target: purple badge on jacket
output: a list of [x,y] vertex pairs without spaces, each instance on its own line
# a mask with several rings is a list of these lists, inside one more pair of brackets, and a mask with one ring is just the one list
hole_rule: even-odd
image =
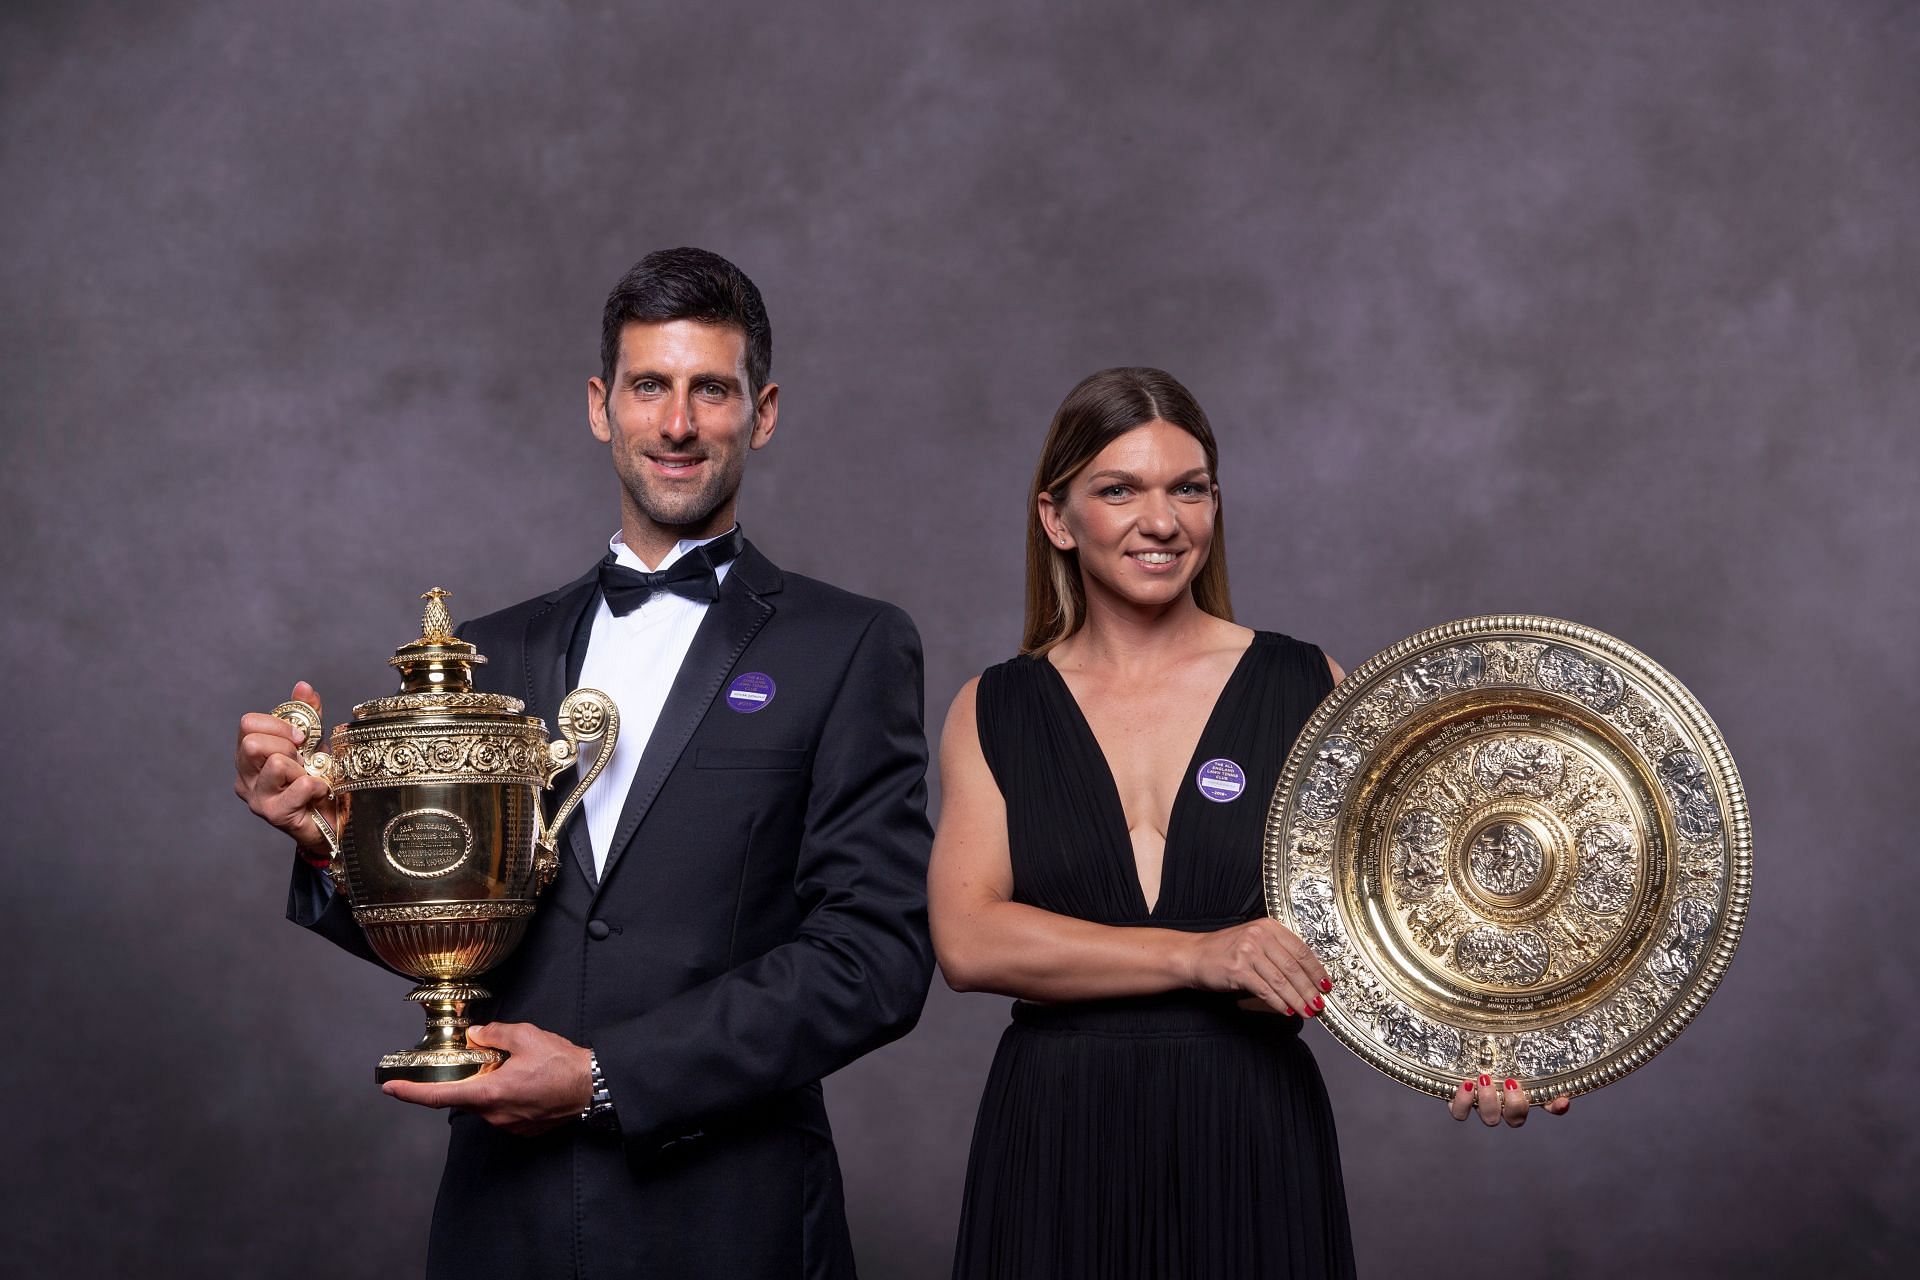
[[772,701],[776,691],[776,684],[766,673],[750,672],[737,677],[728,684],[725,697],[727,704],[734,711],[745,714],[750,714],[763,709]]

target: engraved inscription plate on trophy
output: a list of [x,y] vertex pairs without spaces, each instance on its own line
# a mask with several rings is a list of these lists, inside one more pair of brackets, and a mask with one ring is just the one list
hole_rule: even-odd
[[472,828],[459,815],[445,809],[423,808],[404,812],[389,820],[383,831],[381,845],[387,861],[403,875],[424,878],[442,876],[458,868],[469,856],[474,846]]
[[1269,810],[1264,869],[1268,913],[1300,934],[1336,978],[1323,1022],[1362,1059],[1402,1082],[1442,1097],[1478,1073],[1522,1079],[1534,1100],[1595,1089],[1642,1065],[1677,1035],[1704,1004],[1729,963],[1743,926],[1751,884],[1751,836],[1742,786],[1717,728],[1685,688],[1645,656],[1601,632],[1556,619],[1511,614],[1471,619],[1421,632],[1367,661],[1333,691],[1296,740]]

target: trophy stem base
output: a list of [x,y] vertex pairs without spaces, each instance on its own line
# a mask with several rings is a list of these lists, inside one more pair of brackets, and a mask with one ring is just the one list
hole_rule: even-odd
[[469,1045],[465,1034],[470,1022],[466,1014],[467,1001],[488,998],[489,992],[473,984],[434,982],[416,987],[407,998],[424,1006],[426,1032],[413,1048],[384,1055],[376,1066],[376,1083],[400,1080],[421,1083],[443,1083],[466,1079],[499,1066],[509,1056],[501,1050]]

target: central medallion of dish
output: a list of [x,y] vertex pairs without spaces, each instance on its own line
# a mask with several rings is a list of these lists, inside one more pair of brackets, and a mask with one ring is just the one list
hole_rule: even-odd
[[1597,737],[1556,732],[1550,721],[1505,708],[1491,715],[1465,717],[1427,738],[1401,744],[1403,754],[1387,768],[1396,782],[1365,797],[1386,806],[1353,826],[1356,832],[1379,831],[1378,860],[1362,855],[1360,864],[1377,866],[1388,944],[1447,996],[1498,1006],[1516,998],[1530,1004],[1552,989],[1575,981],[1617,949],[1635,914],[1629,910],[1647,889],[1647,853],[1634,833],[1645,828],[1646,796],[1635,796],[1629,769]]

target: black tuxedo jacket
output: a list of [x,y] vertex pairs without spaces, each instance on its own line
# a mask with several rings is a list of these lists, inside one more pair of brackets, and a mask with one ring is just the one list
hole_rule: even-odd
[[[515,954],[481,980],[496,996],[474,1019],[530,1022],[596,1050],[621,1122],[617,1136],[570,1125],[528,1140],[456,1111],[430,1240],[430,1276],[816,1277],[853,1274],[840,1182],[819,1078],[911,1029],[932,975],[924,889],[928,854],[921,646],[903,611],[778,569],[748,543],[704,617],[643,753],[601,876],[595,877],[584,814],[576,811],[561,839],[562,867]],[[552,727],[561,697],[576,681],[599,592],[593,572],[556,591],[462,626],[490,663],[475,672],[478,687],[520,697]],[[346,905],[303,863],[296,867],[289,917],[372,959]],[[752,715],[734,711],[723,694],[730,680],[749,671],[771,676],[776,696]],[[572,772],[555,781],[553,797],[571,789]]]

